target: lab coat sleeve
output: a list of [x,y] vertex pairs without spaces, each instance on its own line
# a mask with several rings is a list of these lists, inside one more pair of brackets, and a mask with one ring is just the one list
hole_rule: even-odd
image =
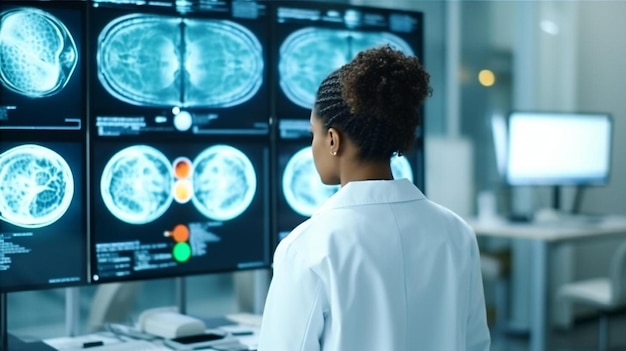
[[480,265],[479,251],[476,242],[473,247],[471,279],[470,284],[469,308],[468,323],[467,328],[466,343],[468,351],[488,351],[490,348],[490,336],[486,316],[486,309]]
[[274,273],[267,296],[259,339],[258,351],[321,351],[320,341],[322,336],[324,324],[324,297],[321,282],[319,278],[304,261],[293,252],[279,248],[276,253],[274,261]]

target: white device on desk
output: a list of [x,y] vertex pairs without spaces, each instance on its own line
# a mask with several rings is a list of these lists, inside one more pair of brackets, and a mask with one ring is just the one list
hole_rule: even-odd
[[146,333],[168,339],[203,334],[206,328],[204,322],[196,318],[178,313],[176,307],[162,307],[147,310],[141,313],[138,319],[137,325],[140,330]]

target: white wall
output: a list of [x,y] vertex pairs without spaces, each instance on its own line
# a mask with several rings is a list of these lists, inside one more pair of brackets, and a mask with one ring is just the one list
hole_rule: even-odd
[[626,47],[624,43],[624,33],[626,33],[626,23],[623,18],[626,13],[626,2],[620,1],[584,1],[579,4],[581,14],[578,27],[580,44],[578,50],[578,86],[577,97],[579,109],[593,111],[607,111],[612,113],[615,126],[612,163],[612,172],[609,186],[589,189],[585,192],[581,210],[592,212],[626,214],[626,157],[624,153],[626,146]]
[[[588,189],[584,191],[581,206],[581,211],[599,213],[612,213],[626,215],[626,157],[624,153],[626,146],[626,47],[624,43],[626,2],[618,1],[584,1],[579,3],[580,15],[578,25],[579,48],[577,53],[578,63],[577,108],[581,110],[594,111],[607,111],[613,114],[614,122],[614,133],[611,180],[608,186]],[[576,278],[581,279],[602,274],[608,270],[609,260],[614,250],[616,241],[606,241],[578,246],[576,254]]]

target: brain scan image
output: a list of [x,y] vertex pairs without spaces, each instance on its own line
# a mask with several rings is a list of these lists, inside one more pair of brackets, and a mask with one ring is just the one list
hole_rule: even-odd
[[174,178],[171,165],[167,157],[158,150],[152,147],[144,145],[135,145],[123,149],[114,155],[108,162],[103,171],[100,185],[102,198],[106,206],[113,215],[122,221],[132,224],[144,224],[159,218],[168,208],[173,200],[173,191]]
[[256,193],[257,180],[255,170],[249,158],[241,151],[233,147],[225,145],[216,145],[206,149],[197,156],[193,163],[194,175],[193,173],[194,195],[191,202],[206,217],[222,221],[230,220],[240,215],[248,208]]
[[0,82],[8,89],[18,94],[32,98],[38,98],[54,95],[65,87],[75,69],[78,59],[77,47],[71,34],[63,23],[49,13],[38,9],[25,7],[8,10],[0,13]]
[[410,55],[415,55],[408,43],[394,34],[382,32],[363,32],[348,30],[325,29],[309,27],[297,31],[288,36],[281,45],[279,50],[279,83],[282,90],[290,101],[304,108],[310,109],[314,102],[317,89],[325,77],[336,69],[349,62],[360,51],[382,45],[387,44]]
[[394,179],[400,179],[405,178],[412,182],[414,181],[412,168],[409,162],[406,157],[402,156],[393,156],[391,159],[391,166],[392,172]]
[[288,161],[283,173],[282,186],[284,197],[290,207],[297,213],[306,217],[310,216],[329,198],[339,189],[339,186],[331,186],[323,184],[315,168],[311,147],[305,147],[294,154]]
[[134,105],[146,106],[212,107],[217,108],[237,105],[251,98],[261,86],[263,79],[263,58],[261,46],[256,37],[247,29],[231,21],[219,20],[207,20],[139,14],[132,14],[117,18],[106,26],[99,35],[97,52],[98,78],[106,90],[117,99]]
[[0,218],[14,225],[27,228],[37,228],[50,225],[62,217],[70,205],[74,192],[74,179],[70,168],[66,161],[57,153],[42,146],[29,144],[12,148],[0,155]]

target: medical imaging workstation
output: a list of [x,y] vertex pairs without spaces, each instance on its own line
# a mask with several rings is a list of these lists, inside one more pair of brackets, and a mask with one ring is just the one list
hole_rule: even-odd
[[[157,1],[122,0],[30,1],[0,1],[0,306],[4,317],[5,293],[58,287],[175,277],[270,267],[275,246],[294,228],[311,215],[339,188],[322,184],[313,164],[309,118],[318,86],[325,77],[364,49],[387,44],[422,59],[422,13],[319,2],[223,0]],[[423,188],[423,137],[418,130],[414,151],[391,159],[395,178],[406,178]],[[0,322],[0,337],[6,332]]]

